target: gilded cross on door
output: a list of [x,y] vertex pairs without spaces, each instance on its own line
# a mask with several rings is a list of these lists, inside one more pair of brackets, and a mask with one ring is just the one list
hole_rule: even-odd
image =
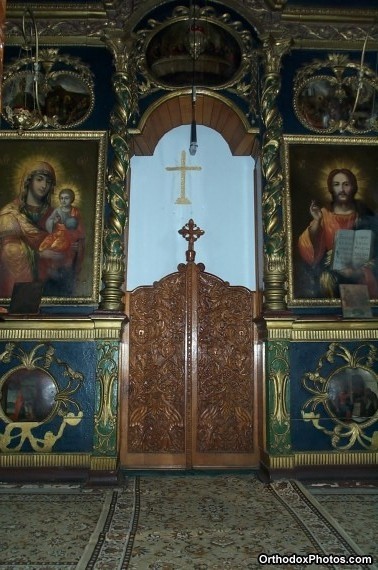
[[205,232],[201,229],[194,223],[193,219],[190,219],[188,223],[184,226],[178,232],[189,244],[188,250],[186,252],[186,259],[189,263],[189,261],[194,261],[196,252],[194,250],[194,242],[202,236]]
[[180,196],[176,199],[175,204],[191,204],[191,201],[187,197],[185,193],[186,173],[188,171],[198,170],[202,170],[202,167],[198,166],[186,166],[186,152],[182,150],[181,155],[181,162],[180,166],[170,167],[166,167],[166,170],[171,171],[181,171],[181,181]]

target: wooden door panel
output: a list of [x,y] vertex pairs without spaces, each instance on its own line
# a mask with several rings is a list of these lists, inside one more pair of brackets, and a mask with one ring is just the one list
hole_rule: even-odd
[[253,293],[242,287],[232,287],[217,277],[201,271],[198,275],[197,332],[197,390],[194,414],[196,429],[196,447],[193,453],[193,465],[200,465],[205,462],[215,466],[223,467],[250,464],[254,463],[254,406],[253,311]]
[[189,262],[179,266],[179,271],[167,276],[151,287],[141,287],[126,295],[127,313],[130,319],[125,338],[126,350],[125,369],[126,387],[123,393],[121,419],[121,465],[134,468],[253,467],[258,464],[254,368],[254,340],[253,307],[254,293],[243,287],[233,287],[219,278],[204,271],[203,265]]
[[128,313],[130,317],[128,332],[127,390],[126,413],[122,415],[127,434],[123,431],[121,457],[124,465],[141,466],[161,466],[174,464],[179,467],[185,465],[185,292],[185,275],[181,273],[173,273],[151,287],[140,287],[128,296]]

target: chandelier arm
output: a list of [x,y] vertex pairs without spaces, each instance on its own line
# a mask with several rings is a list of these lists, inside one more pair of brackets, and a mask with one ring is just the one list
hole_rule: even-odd
[[34,15],[29,7],[28,10],[31,20],[33,28],[34,33],[35,53],[35,59],[33,65],[33,83],[35,98],[36,105],[39,113],[42,115],[42,112],[40,107],[39,94],[39,73],[40,69],[39,62],[39,41],[37,25],[35,20]]
[[354,103],[351,113],[351,118],[353,118],[353,116],[356,110],[358,104],[360,93],[362,88],[363,68],[366,49],[366,47],[368,39],[368,35],[366,35],[364,42],[361,56],[360,67],[358,74],[358,82],[355,100]]

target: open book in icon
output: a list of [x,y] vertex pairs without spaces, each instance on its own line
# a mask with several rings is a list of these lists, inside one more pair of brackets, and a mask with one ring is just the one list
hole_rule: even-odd
[[339,271],[349,267],[359,268],[368,262],[371,258],[372,253],[373,233],[370,229],[351,230],[347,229],[342,229],[337,231],[335,236],[332,260],[332,270]]

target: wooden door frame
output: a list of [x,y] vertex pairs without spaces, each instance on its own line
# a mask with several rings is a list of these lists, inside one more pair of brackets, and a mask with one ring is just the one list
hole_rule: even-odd
[[[218,132],[225,139],[233,156],[250,156],[258,161],[259,144],[258,139],[259,131],[250,127],[245,115],[235,104],[218,93],[204,90],[200,90],[197,94],[196,113],[197,124],[206,126]],[[192,119],[191,110],[191,92],[182,91],[164,96],[148,108],[142,116],[136,128],[129,129],[130,138],[131,155],[142,156],[152,156],[159,141],[164,135],[172,129],[186,124],[190,125]],[[256,419],[257,438],[254,442],[257,448],[262,449],[265,436],[264,420],[264,387],[263,344],[257,325],[256,330],[254,352],[254,366],[256,376],[253,412]],[[122,425],[127,425],[127,407],[125,403],[127,399],[128,354],[128,332],[126,329],[121,355],[121,362],[120,402],[121,406],[120,421],[120,435],[122,431]],[[254,311],[257,319],[262,315],[262,291],[256,291],[254,298]],[[125,229],[126,242],[128,238],[128,228]],[[256,234],[257,246],[260,237]],[[129,306],[125,307],[127,315]],[[175,467],[173,462],[169,467]],[[130,185],[130,176],[127,183]]]
[[[258,140],[259,130],[251,127],[244,113],[230,100],[216,92],[212,92],[205,90],[197,90],[196,111],[196,121],[198,125],[206,126],[218,132],[226,141],[233,156],[250,156],[257,160],[259,148]],[[180,91],[176,93],[165,95],[147,109],[141,117],[137,126],[128,132],[132,135],[131,144],[132,154],[138,156],[152,156],[159,141],[165,134],[174,128],[184,125],[190,125],[192,117],[191,94],[187,91]]]

